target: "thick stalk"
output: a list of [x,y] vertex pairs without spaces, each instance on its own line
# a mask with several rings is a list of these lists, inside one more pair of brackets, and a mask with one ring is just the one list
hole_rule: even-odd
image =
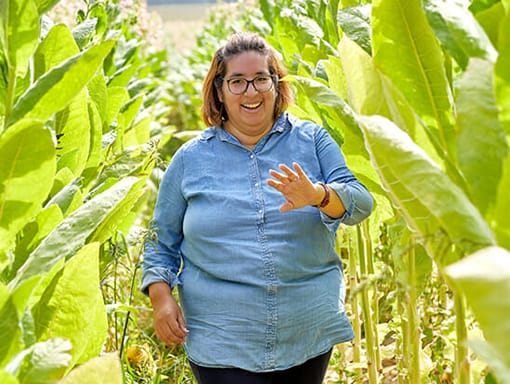
[[366,252],[360,226],[356,226],[357,234],[358,256],[360,263],[360,277],[363,282],[361,304],[364,322],[363,321],[364,326],[366,343],[367,364],[369,379],[369,383],[374,384],[378,383],[378,379],[376,357],[376,349],[373,323],[372,318],[369,294],[368,290],[369,288],[368,284],[366,284],[368,275],[367,275]]
[[407,310],[408,314],[408,333],[410,346],[409,353],[409,381],[410,384],[420,384],[420,330],[418,321],[419,317],[417,313],[417,304],[416,289],[417,285],[416,280],[416,266],[415,247],[414,240],[411,240],[410,248],[408,254],[408,302],[407,301],[408,306]]
[[[377,327],[379,323],[379,310],[377,290],[377,286],[375,285],[372,287],[374,288],[373,297],[371,301],[372,307],[372,323],[374,327],[374,343],[376,348],[375,353],[376,357],[375,358],[376,368],[378,372],[381,372],[382,368],[380,347],[378,331]],[[362,222],[362,234],[364,242],[364,247],[367,263],[367,268],[369,276],[375,276],[375,271],[372,244],[370,233],[369,224],[369,219],[367,219]]]
[[457,340],[456,355],[456,374],[459,384],[470,384],[470,367],[467,344],[467,332],[465,318],[465,306],[464,299],[459,293],[454,293],[454,299],[456,322],[456,336]]
[[351,293],[350,297],[352,316],[352,323],[354,332],[353,351],[353,362],[357,363],[361,362],[361,327],[359,305],[358,294],[351,294],[358,291],[357,267],[354,248],[351,236],[348,234],[347,238],[348,244],[348,255],[349,277],[349,289]]

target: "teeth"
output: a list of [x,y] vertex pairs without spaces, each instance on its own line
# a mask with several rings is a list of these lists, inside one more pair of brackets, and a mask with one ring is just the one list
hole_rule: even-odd
[[243,104],[243,108],[244,107],[251,109],[254,109],[261,105],[260,101],[259,103],[251,104]]

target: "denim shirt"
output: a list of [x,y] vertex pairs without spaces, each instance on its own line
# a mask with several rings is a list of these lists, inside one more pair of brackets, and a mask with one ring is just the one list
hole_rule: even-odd
[[[187,142],[177,151],[162,179],[152,225],[157,235],[156,241],[146,243],[141,291],[147,293],[150,283],[165,281],[172,287],[177,286],[181,304],[189,332],[184,346],[191,362],[207,367],[236,367],[256,372],[262,372],[289,368],[328,351],[334,344],[351,340],[354,334],[344,310],[345,287],[343,281],[341,262],[335,251],[335,232],[340,223],[355,224],[367,217],[372,209],[372,196],[347,168],[341,150],[326,130],[309,121],[302,121],[284,112],[268,133],[259,141],[253,150],[244,147],[236,138],[220,127],[208,128],[198,137]],[[280,162],[292,167],[292,162],[299,163],[312,182],[325,181],[337,193],[346,208],[345,214],[339,219],[332,219],[310,205],[284,213],[278,211],[284,196],[267,184],[270,169],[278,170]]]

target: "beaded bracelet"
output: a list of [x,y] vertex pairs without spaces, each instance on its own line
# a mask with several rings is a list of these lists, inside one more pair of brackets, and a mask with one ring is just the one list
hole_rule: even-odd
[[330,187],[326,184],[322,182],[318,182],[323,188],[325,191],[325,195],[323,199],[319,205],[315,205],[315,207],[319,208],[323,208],[327,206],[329,204],[330,198]]

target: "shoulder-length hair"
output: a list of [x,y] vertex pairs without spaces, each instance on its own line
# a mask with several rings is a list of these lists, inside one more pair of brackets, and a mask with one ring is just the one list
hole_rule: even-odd
[[203,120],[207,126],[221,126],[228,118],[226,111],[218,95],[219,90],[222,85],[224,75],[225,77],[227,63],[234,57],[242,53],[249,51],[254,51],[266,56],[270,73],[274,78],[276,90],[276,98],[273,116],[274,120],[284,112],[292,101],[292,91],[289,83],[281,80],[287,75],[287,71],[279,59],[275,50],[267,44],[265,40],[255,33],[243,32],[239,32],[232,35],[224,46],[220,48],[215,52],[210,67],[203,84],[202,92],[203,104],[201,110]]

